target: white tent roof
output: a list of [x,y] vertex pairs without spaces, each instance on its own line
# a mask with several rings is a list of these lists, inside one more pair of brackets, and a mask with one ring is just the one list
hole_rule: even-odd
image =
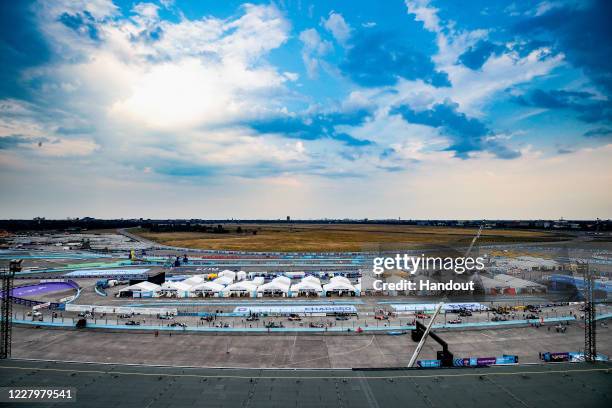
[[324,291],[333,291],[337,290],[350,291],[355,291],[355,287],[349,283],[348,283],[343,280],[331,280],[331,282],[323,286]]
[[264,284],[264,280],[265,281],[263,277],[256,277],[252,279],[252,283],[253,282],[257,284],[257,286]]
[[236,275],[236,279],[239,280],[245,280],[247,275],[247,273],[246,272],[241,270],[242,271],[237,272]]
[[129,291],[150,291],[155,292],[160,290],[161,286],[158,285],[147,281],[143,281],[143,282],[126,287],[120,290],[120,292]]
[[492,279],[488,277],[484,276],[481,275],[480,277],[483,287],[487,289],[500,289],[507,288],[510,286],[504,282],[497,279]]
[[219,292],[223,290],[224,289],[224,285],[219,284],[212,282],[204,282],[202,283],[191,287],[190,291],[198,291],[198,290],[202,291]]
[[257,288],[257,292],[273,291],[278,290],[276,291],[281,291],[285,293],[287,293],[289,289],[289,285],[285,284],[280,281],[279,281],[274,280],[270,282],[262,285]]
[[310,275],[305,277],[300,281],[303,282],[312,282],[319,285],[320,287],[320,279],[316,277]]
[[301,290],[311,291],[322,292],[322,288],[320,284],[310,279],[303,279],[302,281],[298,283],[291,286],[291,291],[293,292],[297,292]]
[[545,286],[537,283],[518,278],[513,276],[502,274],[494,275],[494,279],[505,283],[510,286],[514,288],[544,288]]
[[224,290],[225,291],[255,291],[258,286],[255,282],[251,281],[240,281],[227,286]]
[[291,285],[291,279],[285,276],[279,276],[275,278],[270,282],[275,282],[275,283],[284,285],[289,286]]
[[236,278],[236,272],[229,270],[226,269],[218,273],[218,277],[227,277],[231,278],[231,281],[234,281]]
[[203,276],[201,275],[196,275],[194,276],[188,278],[181,282],[183,283],[191,286],[192,286],[203,283],[205,280]]
[[183,281],[178,281],[180,282],[164,282],[161,287],[162,290],[169,290],[186,291],[190,290],[191,286],[191,285],[187,284]]
[[351,284],[349,279],[345,277],[341,276],[333,276],[330,280],[331,283],[333,281],[344,282],[350,285]]
[[232,283],[234,279],[228,276],[220,276],[212,281],[213,283],[220,284],[224,286]]

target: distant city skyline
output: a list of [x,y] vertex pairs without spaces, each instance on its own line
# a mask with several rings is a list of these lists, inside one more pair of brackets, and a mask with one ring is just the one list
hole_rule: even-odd
[[0,6],[0,218],[69,217],[123,218],[282,219],[362,218],[379,219],[612,219],[612,3],[603,0],[483,1],[462,2],[425,0],[387,1],[279,1],[263,2],[162,0],[149,2],[98,0],[3,2]]

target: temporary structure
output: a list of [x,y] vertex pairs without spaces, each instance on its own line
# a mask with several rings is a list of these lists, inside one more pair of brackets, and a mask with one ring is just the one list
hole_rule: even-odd
[[280,283],[284,285],[290,286],[291,284],[291,279],[285,276],[278,276],[271,280],[274,282]]
[[191,287],[192,286],[182,281],[178,282],[164,282],[161,286],[161,290],[164,291],[189,291]]
[[199,275],[194,275],[182,281],[182,283],[192,286],[203,283],[206,279],[203,276]]
[[332,294],[336,294],[341,295],[345,293],[349,294],[349,293],[354,295],[356,291],[355,287],[348,282],[348,280],[338,279],[332,279],[329,283],[323,286],[323,289],[326,295]]
[[147,281],[143,281],[143,282],[123,288],[119,292],[119,296],[123,293],[131,292],[133,297],[157,297],[161,289],[161,286]]
[[287,296],[290,286],[290,279],[281,276],[274,279],[270,282],[262,285],[257,288],[257,294],[263,296],[267,295],[276,296]]
[[196,295],[202,294],[206,296],[218,296],[219,293],[223,291],[224,285],[219,284],[212,282],[204,282],[194,286],[189,290]]
[[320,279],[314,276],[310,275],[303,278],[302,278],[301,282],[312,282],[319,285],[321,284]]
[[222,293],[226,296],[230,296],[234,295],[241,296],[256,296],[257,287],[260,285],[252,281],[241,281],[229,285],[223,289]]
[[236,272],[229,270],[224,270],[221,272],[219,272],[218,277],[220,278],[222,277],[226,277],[230,278],[232,282],[235,280],[236,280]]
[[349,279],[343,276],[333,276],[330,280],[330,282],[335,281],[343,282],[350,285],[351,283]]
[[156,291],[158,291],[162,288],[158,285],[147,281],[144,281],[121,289],[121,291],[133,291],[131,292],[140,291],[147,291],[151,292]]
[[320,296],[323,292],[323,290],[320,284],[318,279],[313,277],[307,277],[303,279],[299,283],[295,284],[290,287],[290,296],[311,295],[316,295]]
[[232,283],[234,279],[228,276],[220,276],[212,281],[213,283],[220,284],[224,286],[225,286]]
[[179,297],[190,297],[190,292],[191,286],[183,281],[179,282],[164,282],[161,287],[161,292],[165,293],[165,294],[174,296]]

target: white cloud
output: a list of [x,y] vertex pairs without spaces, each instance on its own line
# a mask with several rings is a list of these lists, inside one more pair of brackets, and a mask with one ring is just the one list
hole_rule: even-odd
[[314,29],[308,29],[301,32],[299,36],[300,41],[303,43],[302,56],[303,61],[306,67],[307,73],[309,78],[317,78],[318,70],[320,63],[320,58],[330,52],[333,48],[332,44],[328,41],[322,40],[318,32]]
[[341,14],[331,11],[327,19],[322,19],[322,24],[334,37],[340,44],[345,45],[351,34],[351,28],[346,22]]
[[409,13],[415,15],[415,20],[422,22],[427,30],[436,32],[440,30],[440,21],[437,15],[438,9],[429,6],[430,0],[406,0],[406,4]]

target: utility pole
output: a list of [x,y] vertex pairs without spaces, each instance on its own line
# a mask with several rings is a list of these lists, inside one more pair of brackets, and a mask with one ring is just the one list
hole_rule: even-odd
[[584,351],[585,361],[590,362],[595,362],[597,354],[596,349],[596,310],[594,296],[594,280],[589,268],[588,263],[578,263],[577,268],[578,273],[582,273],[584,281],[584,301],[585,323],[585,342]]

